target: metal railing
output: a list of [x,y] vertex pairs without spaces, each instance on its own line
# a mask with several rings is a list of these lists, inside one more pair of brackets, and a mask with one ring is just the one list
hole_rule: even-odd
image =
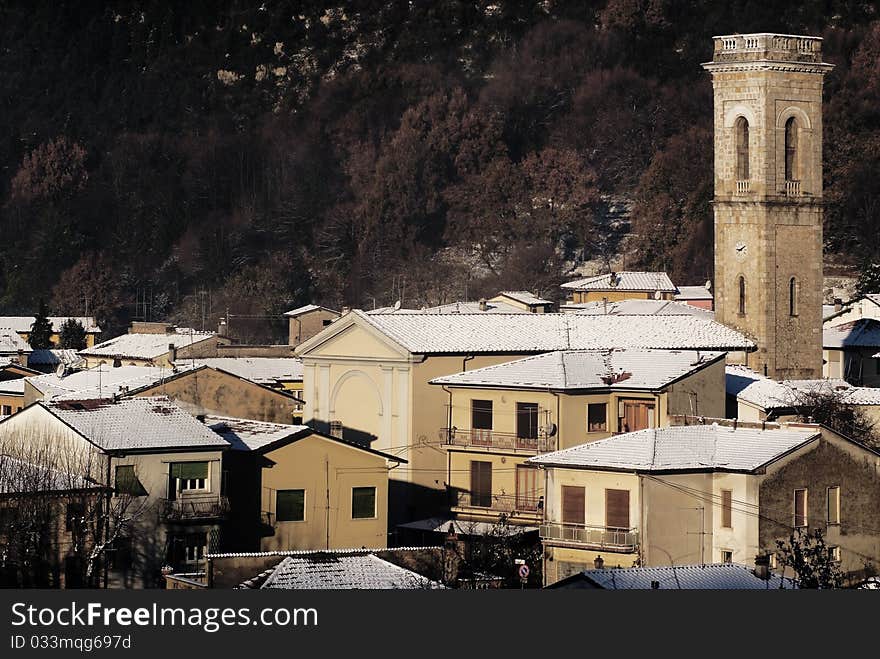
[[801,194],[800,187],[800,180],[786,180],[785,185],[784,192],[786,196],[798,196]]
[[503,494],[489,494],[465,492],[457,492],[457,508],[480,508],[500,512],[513,513],[517,512],[528,513],[541,513],[543,508],[543,497],[524,496]]
[[203,495],[201,496],[186,496],[173,500],[163,499],[160,511],[160,516],[163,521],[190,521],[195,520],[218,519],[225,517],[229,512],[229,503],[226,496],[216,495]]
[[545,523],[540,526],[540,537],[544,539],[570,542],[601,549],[611,549],[621,551],[634,551],[638,548],[639,540],[637,528],[624,528],[556,523]]
[[736,194],[741,195],[750,194],[750,180],[736,180]]
[[440,433],[447,445],[484,447],[517,451],[525,451],[541,453],[554,451],[556,446],[555,437],[549,437],[539,430],[538,436],[533,438],[521,437],[514,433],[501,432],[489,429],[461,429],[453,427],[441,429]]

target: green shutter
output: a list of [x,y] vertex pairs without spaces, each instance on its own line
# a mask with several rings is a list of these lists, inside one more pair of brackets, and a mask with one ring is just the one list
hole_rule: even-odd
[[305,491],[301,489],[296,490],[279,490],[276,494],[276,518],[278,522],[289,521],[303,521],[304,517]]
[[352,518],[356,519],[363,518],[374,518],[376,515],[376,487],[354,487],[352,491]]
[[191,479],[208,478],[209,462],[183,462],[181,463],[171,463],[171,477],[181,479]]
[[115,476],[115,488],[116,494],[124,494],[132,496],[146,496],[148,493],[135,474],[135,467],[132,465],[121,465],[116,467]]

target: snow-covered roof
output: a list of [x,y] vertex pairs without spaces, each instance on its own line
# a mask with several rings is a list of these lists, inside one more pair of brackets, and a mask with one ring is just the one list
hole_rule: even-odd
[[831,327],[826,327],[823,331],[823,347],[840,349],[849,347],[864,348],[880,348],[880,321],[868,318],[863,318]]
[[128,333],[101,343],[80,352],[80,354],[95,357],[127,358],[148,360],[157,358],[169,352],[169,345],[179,348],[212,338],[216,336],[214,332],[201,332],[186,328],[175,328],[174,332],[162,333]]
[[552,587],[558,588],[575,587],[582,581],[597,588],[614,590],[635,589],[651,589],[656,587],[660,589],[684,589],[688,590],[705,589],[731,590],[744,589],[797,589],[797,583],[794,579],[772,575],[766,580],[759,578],[749,566],[732,563],[720,564],[668,566],[587,570]]
[[303,366],[301,360],[293,357],[285,358],[261,357],[214,357],[210,358],[198,358],[194,360],[180,360],[174,363],[182,367],[191,365],[194,361],[196,365],[203,365],[228,372],[238,377],[261,384],[271,384],[290,381],[301,381],[303,377]]
[[71,349],[37,349],[32,351],[28,359],[28,365],[41,365],[55,367],[62,364],[70,368],[75,368],[85,363],[85,361],[78,353],[78,351]]
[[[101,329],[97,324],[94,317],[49,316],[48,319],[52,326],[52,331],[56,333],[60,332],[63,324],[67,321],[72,319],[80,323],[84,328],[87,333],[100,333]],[[32,324],[36,321],[34,316],[0,316],[0,327],[9,327],[20,333],[30,333]]]
[[675,294],[674,299],[679,300],[714,300],[713,295],[710,290],[705,287],[707,286],[678,286],[677,288],[678,292]]
[[856,387],[841,379],[813,379],[776,381],[739,365],[728,365],[726,369],[726,389],[728,394],[734,395],[740,400],[756,406],[764,410],[791,408],[805,401],[805,397],[828,394],[837,395],[842,403],[854,405],[880,405],[880,388]]
[[122,394],[159,383],[172,376],[192,370],[192,366],[187,364],[175,369],[159,367],[133,366],[126,365],[115,367],[106,364],[102,364],[90,369],[75,371],[62,377],[52,374],[31,377],[26,380],[47,399],[83,398],[104,398]]
[[98,487],[97,483],[83,475],[72,473],[43,464],[36,464],[0,453],[0,494],[12,494],[42,492],[57,492],[89,489]]
[[37,403],[95,445],[106,451],[143,450],[226,449],[229,443],[166,397],[145,397],[141,398],[68,400]]
[[21,338],[18,332],[14,328],[0,327],[0,354],[6,354],[31,353],[32,350],[29,344]]
[[567,390],[599,389],[604,390],[658,390],[723,358],[725,353],[700,351],[620,349],[603,351],[555,351],[502,364],[489,366],[433,379],[431,383],[451,386],[529,388]]
[[698,316],[594,316],[555,313],[541,314],[425,314],[419,313],[369,314],[356,310],[351,312],[414,354],[513,353],[546,352],[556,350],[585,350],[623,348],[727,350],[753,350],[755,344],[742,334],[711,319]]
[[483,303],[476,301],[469,301],[465,302],[457,302],[421,309],[396,309],[392,307],[384,307],[365,312],[370,315],[377,315],[396,314],[400,315],[415,314],[435,315],[440,314],[512,314],[521,315],[530,313],[529,311],[508,303],[487,301]]
[[296,317],[314,311],[323,310],[338,315],[339,312],[329,308],[313,304],[308,304],[288,311],[283,314],[286,317]]
[[0,381],[0,395],[4,395],[23,396],[24,393],[25,381],[24,377],[15,379]]
[[220,436],[230,443],[232,450],[259,451],[280,441],[313,433],[312,429],[307,426],[282,424],[230,417],[206,415],[204,423]]
[[610,291],[614,290],[651,292],[658,291],[674,293],[678,290],[665,272],[626,271],[622,272],[609,273],[581,279],[562,284],[562,289],[573,290],[589,290]]
[[507,297],[526,305],[535,306],[549,305],[553,303],[548,300],[538,297],[529,291],[502,291],[495,297],[502,296]]
[[714,312],[681,302],[666,300],[649,300],[630,299],[612,302],[595,301],[562,305],[561,310],[584,315],[634,315],[639,316],[662,315],[686,315],[714,319]]
[[262,585],[262,589],[274,589],[297,590],[303,589],[364,590],[391,589],[436,589],[445,588],[441,584],[384,560],[371,553],[348,554],[329,551],[317,551],[310,554],[297,556],[288,556],[281,561]]
[[541,465],[602,470],[653,471],[732,471],[751,472],[821,435],[818,428],[791,428],[768,430],[749,428],[734,428],[713,424],[709,425],[679,426],[642,430],[623,434],[531,458],[529,462]]

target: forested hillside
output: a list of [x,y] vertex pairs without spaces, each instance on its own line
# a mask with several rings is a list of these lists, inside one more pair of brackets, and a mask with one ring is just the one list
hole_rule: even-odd
[[403,298],[407,307],[522,287],[550,296],[572,262],[609,254],[617,248],[603,221],[609,199],[631,199],[633,236],[626,266],[665,269],[681,284],[711,279],[712,103],[710,79],[699,65],[711,58],[711,35],[735,32],[773,31],[822,35],[826,60],[837,66],[826,82],[825,132],[826,252],[854,265],[878,256],[880,202],[880,14],[876,3],[840,0],[695,2],[660,0],[462,2],[457,0],[327,2],[153,2],[0,2],[0,241],[0,313],[32,313],[42,297],[56,314],[96,314],[112,331],[137,314],[198,324],[221,313],[274,314],[307,301],[370,307]]

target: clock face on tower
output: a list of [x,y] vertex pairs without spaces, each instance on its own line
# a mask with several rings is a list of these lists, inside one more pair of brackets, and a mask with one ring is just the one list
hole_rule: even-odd
[[746,243],[742,241],[738,241],[735,246],[735,255],[738,260],[744,260],[747,255],[747,247]]

